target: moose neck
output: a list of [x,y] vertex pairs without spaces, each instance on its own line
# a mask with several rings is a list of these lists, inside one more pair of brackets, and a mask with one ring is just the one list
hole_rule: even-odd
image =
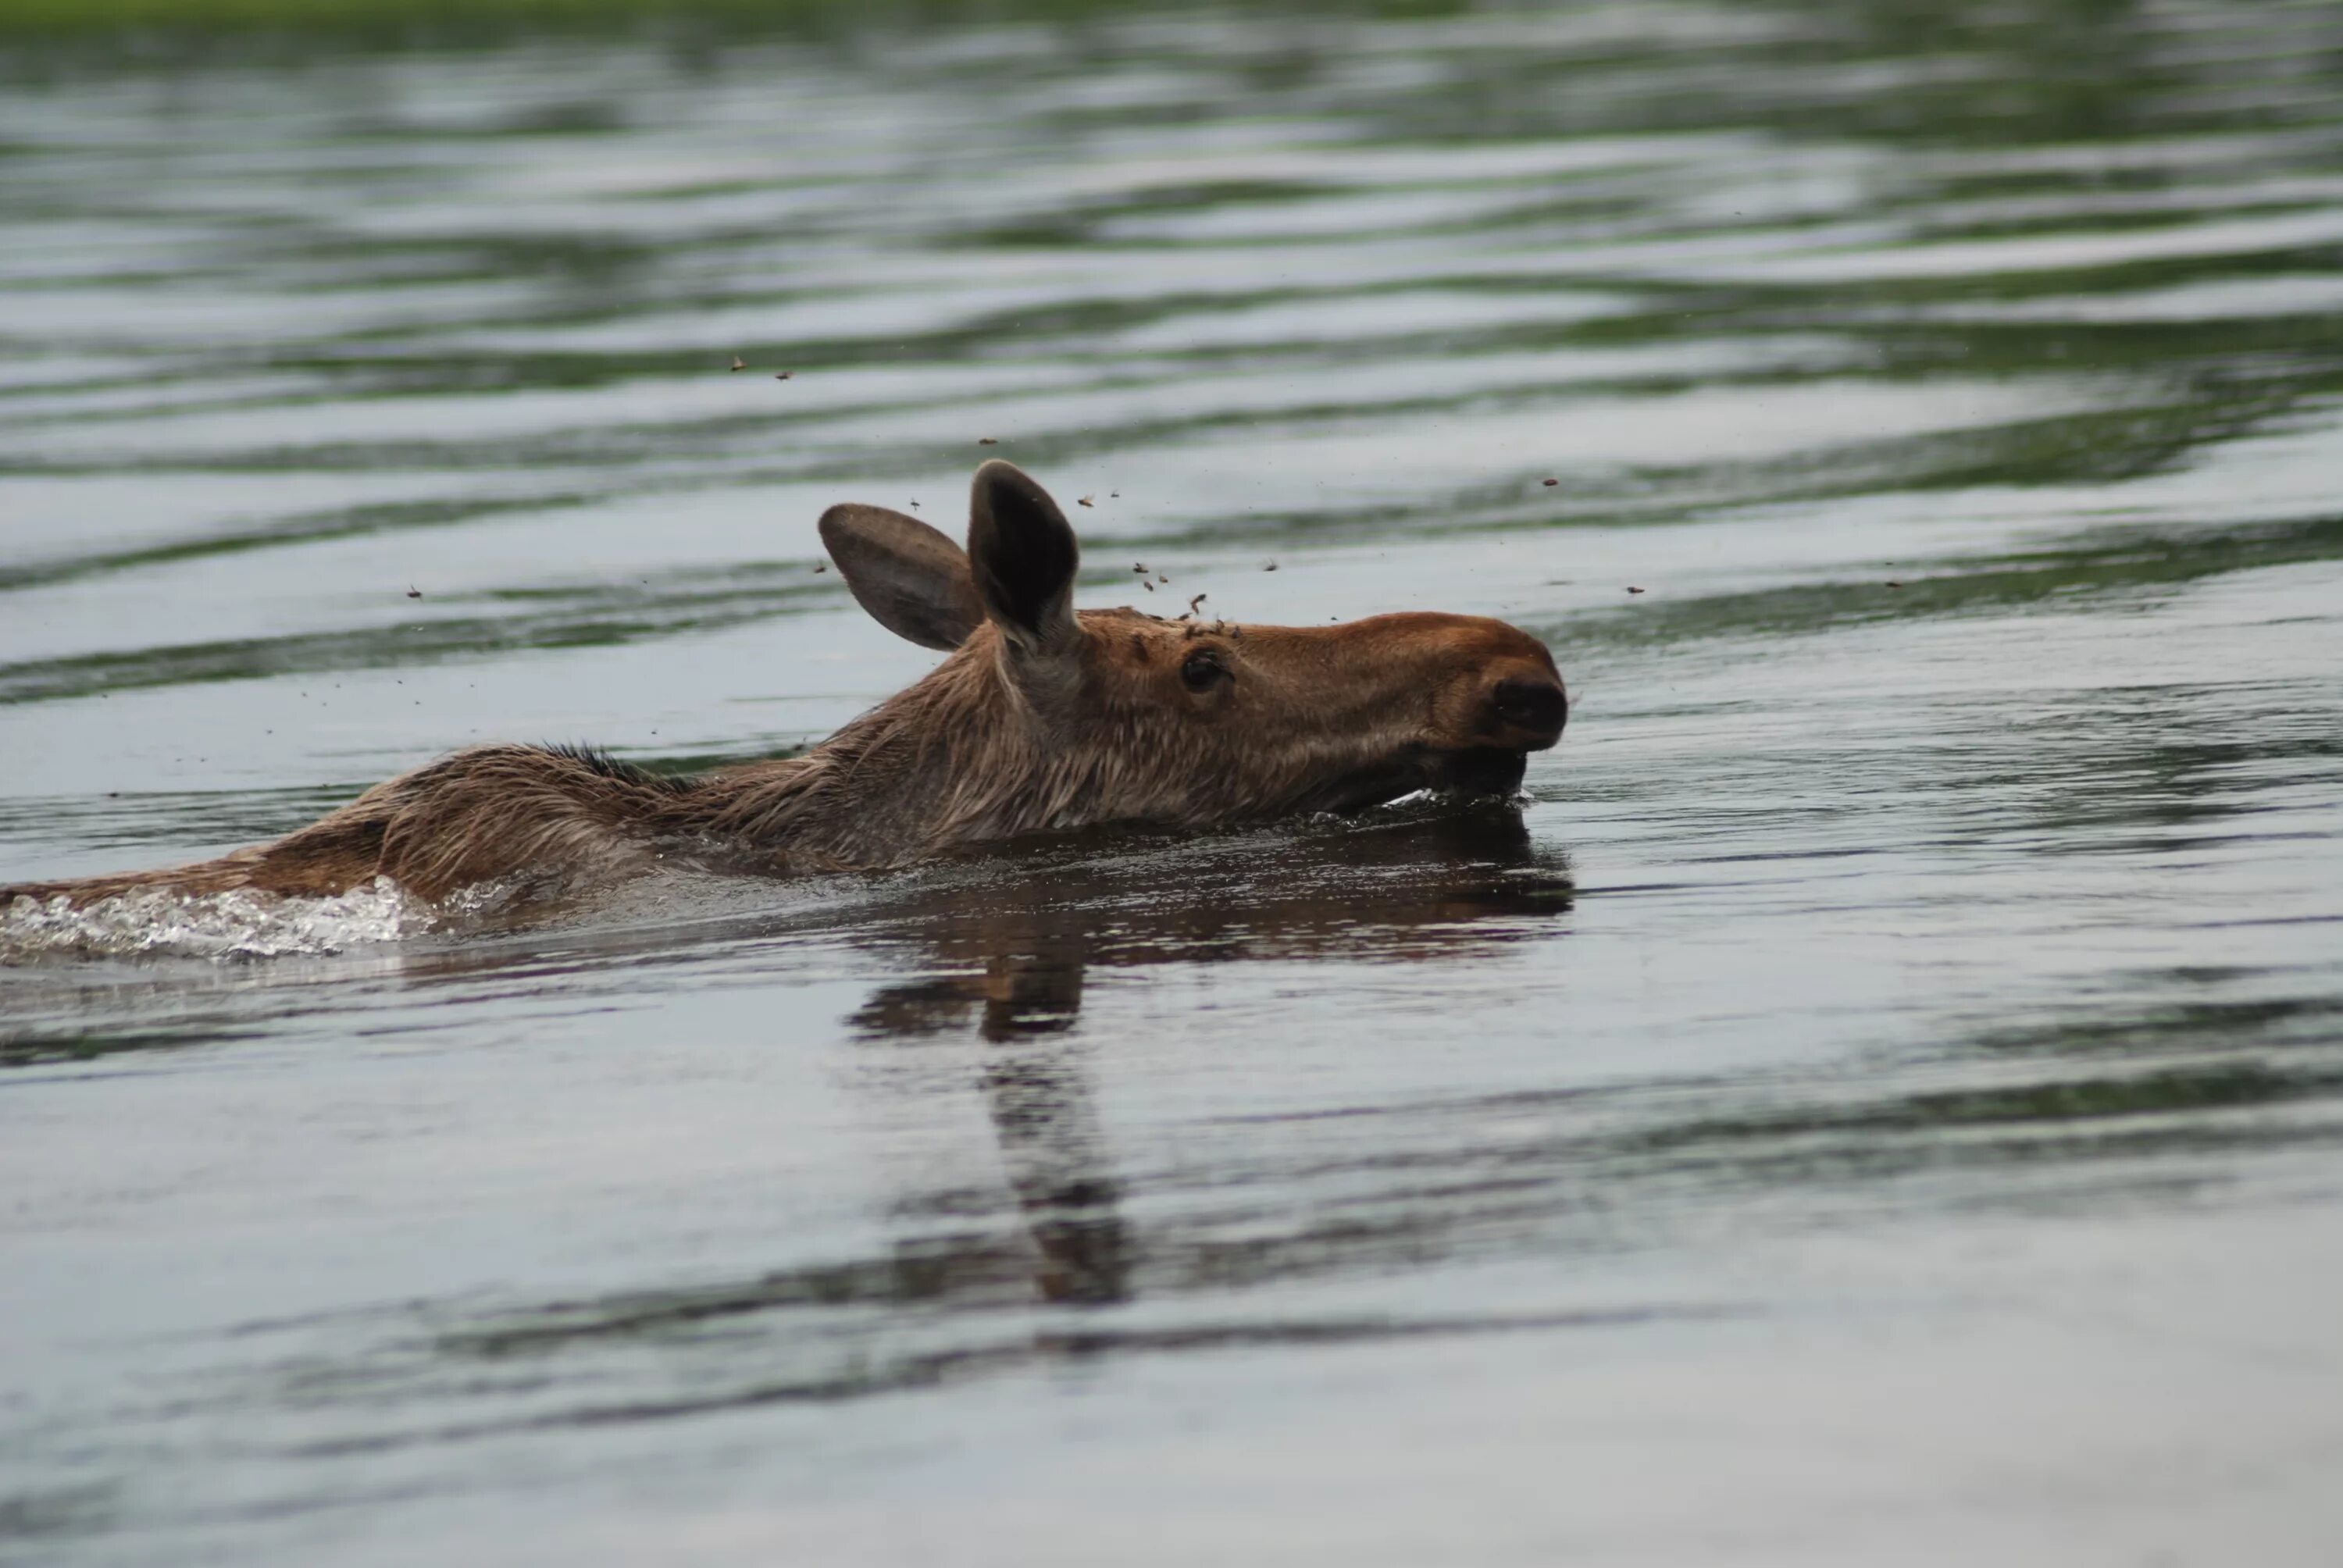
[[855,719],[803,757],[717,776],[694,827],[732,843],[753,859],[775,859],[802,869],[886,867],[961,843],[1051,826],[1084,794],[1073,757],[1051,754],[1042,718],[1010,675],[1008,652],[988,629],[980,631],[921,680]]

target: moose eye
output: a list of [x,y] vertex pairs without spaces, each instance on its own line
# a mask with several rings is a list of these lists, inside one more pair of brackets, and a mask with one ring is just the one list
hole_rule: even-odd
[[1189,654],[1181,666],[1180,673],[1183,683],[1190,691],[1200,694],[1211,689],[1214,683],[1226,678],[1228,671],[1218,657],[1211,652],[1199,650]]

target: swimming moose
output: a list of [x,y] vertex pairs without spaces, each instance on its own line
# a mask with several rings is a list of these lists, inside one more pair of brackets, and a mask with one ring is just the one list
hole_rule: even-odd
[[886,628],[950,655],[929,674],[802,756],[727,768],[699,777],[662,777],[579,749],[505,744],[467,749],[377,786],[315,823],[274,842],[174,869],[0,888],[0,910],[20,896],[80,904],[130,891],[335,896],[385,877],[427,900],[492,880],[542,893],[611,879],[663,860],[771,874],[892,867],[1022,832],[1113,822],[1202,827],[1298,811],[1360,809],[1423,789],[1504,796],[1519,787],[1528,752],[1555,745],[1566,721],[1565,689],[1544,645],[1496,619],[1414,612],[1310,628],[1167,620],[1127,608],[1076,611],[1071,601],[1079,555],[1074,531],[1044,489],[1011,464],[990,460],[974,477],[967,551],[920,520],[879,508],[841,504],[820,518],[820,534],[857,600]]

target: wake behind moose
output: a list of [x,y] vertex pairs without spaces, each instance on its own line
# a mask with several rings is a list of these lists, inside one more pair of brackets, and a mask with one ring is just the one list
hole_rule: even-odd
[[1312,628],[1163,618],[1126,608],[1077,610],[1072,602],[1081,554],[1074,531],[1046,490],[1013,465],[994,459],[975,473],[966,548],[907,514],[852,503],[831,508],[820,520],[820,536],[859,604],[891,632],[949,655],[931,672],[805,753],[688,777],[658,775],[578,748],[496,744],[462,750],[377,786],[316,822],[271,843],[166,869],[0,888],[0,910],[20,898],[79,906],[132,892],[333,897],[385,879],[427,900],[492,882],[541,896],[618,879],[664,862],[772,876],[900,866],[1017,834],[1121,822],[1201,829],[1303,811],[1358,809],[1424,789],[1505,797],[1520,787],[1528,752],[1554,746],[1567,720],[1566,692],[1547,648],[1530,634],[1490,618],[1407,612]]

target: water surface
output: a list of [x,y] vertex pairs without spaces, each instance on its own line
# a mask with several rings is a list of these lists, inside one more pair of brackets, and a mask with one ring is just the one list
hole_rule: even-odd
[[1080,835],[900,875],[777,884],[661,881],[545,925],[440,921],[379,900],[297,918],[0,932],[0,1555],[38,1562],[973,1562],[2325,1563],[2343,1522],[2343,35],[2325,6],[2041,4],[2024,15],[1845,4],[1095,16],[367,53],[342,45],[12,62],[0,135],[0,879],[166,863],[284,832],[389,774],[478,739],[591,739],[661,768],[764,755],[813,739],[926,668],[819,571],[818,512],[853,498],[957,524],[973,462],[1008,455],[1081,508],[1088,604],[1131,600],[1141,558],[1230,618],[1307,623],[1412,607],[1505,616],[1550,640],[1577,703],[1517,814],[1412,806],[1216,836]]

